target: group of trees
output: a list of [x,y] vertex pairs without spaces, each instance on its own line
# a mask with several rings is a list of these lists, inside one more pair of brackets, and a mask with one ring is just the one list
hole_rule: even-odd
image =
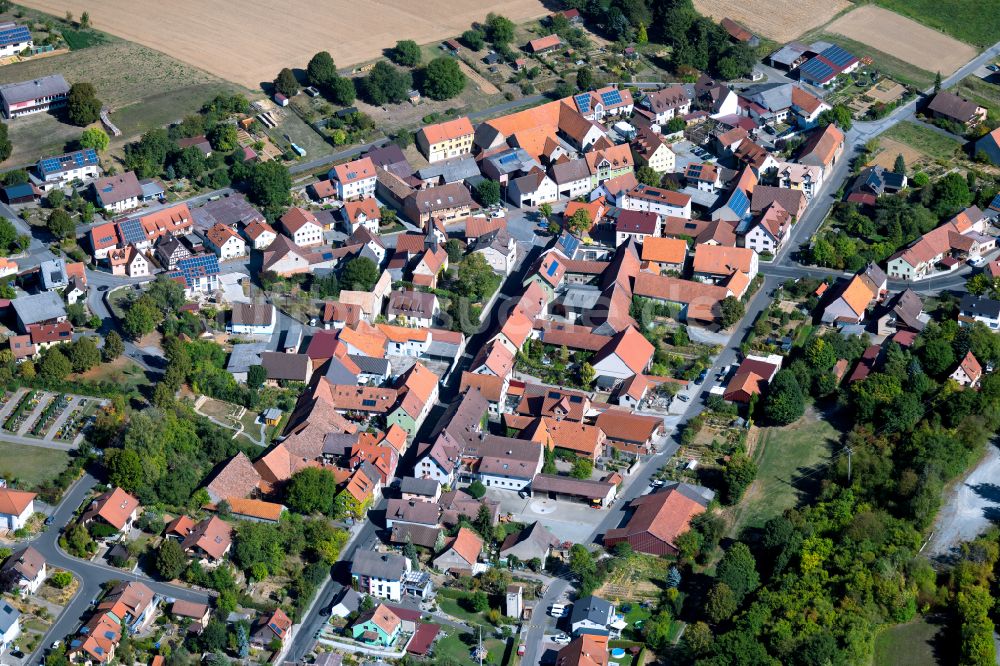
[[351,78],[340,76],[337,71],[333,58],[326,50],[314,55],[309,61],[306,71],[308,82],[313,86],[320,90],[323,95],[335,103],[344,106],[348,106],[354,103],[356,95],[354,82]]
[[[927,325],[910,348],[887,344],[883,362],[865,378],[840,388],[831,371],[839,358],[853,364],[868,346],[867,340],[831,333],[810,339],[777,374],[762,404],[765,419],[784,424],[800,415],[805,396],[842,407],[840,419],[849,423],[842,450],[836,451],[813,501],[767,522],[763,529],[744,536],[728,547],[707,594],[692,607],[698,630],[681,642],[686,657],[695,663],[816,664],[866,662],[880,626],[909,621],[919,608],[946,612],[962,642],[960,664],[986,664],[994,660],[988,595],[998,550],[995,533],[965,550],[970,556],[953,572],[951,581],[940,581],[919,551],[938,509],[944,487],[976,460],[1000,424],[1000,377],[986,374],[978,391],[962,389],[946,378],[968,350],[984,363],[1000,363],[1000,339],[985,326],[959,327],[953,319]],[[691,561],[690,551],[704,552],[699,530],[693,529],[678,540],[682,561]],[[850,471],[845,450],[851,450]]]
[[[361,81],[360,88],[366,100],[375,105],[396,104],[406,101],[414,84],[414,77],[410,70],[397,67],[386,61],[380,59]],[[439,100],[449,99],[461,93],[466,84],[466,77],[455,58],[440,56],[431,60],[417,72],[422,92],[432,99]],[[401,41],[393,51],[394,61],[401,64],[412,62],[411,67],[419,63],[419,48],[414,56],[408,47],[402,45],[406,43]]]
[[73,125],[86,126],[99,120],[102,103],[98,98],[94,87],[91,83],[79,82],[71,85],[67,100],[67,118]]

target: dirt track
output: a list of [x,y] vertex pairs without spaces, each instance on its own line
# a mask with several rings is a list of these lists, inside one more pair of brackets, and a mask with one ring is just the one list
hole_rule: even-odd
[[826,30],[869,45],[887,54],[930,72],[940,71],[943,76],[947,76],[976,56],[977,52],[973,47],[897,14],[874,5],[864,5],[842,16],[828,26]]
[[283,66],[304,68],[310,57],[319,50],[329,50],[340,68],[375,58],[399,39],[412,39],[420,43],[455,37],[494,10],[518,21],[548,14],[540,0],[512,0],[484,3],[473,0],[425,0],[416,4],[405,0],[327,0],[321,3],[298,0],[269,1],[245,0],[239,3],[198,0],[175,0],[169,2],[142,0],[27,0],[23,4],[63,18],[68,10],[76,16],[87,10],[94,27],[158,50],[228,80],[253,88],[272,80]]
[[739,22],[755,33],[779,42],[791,41],[803,34],[825,23],[838,13],[851,5],[847,0],[694,0],[695,8],[701,13],[718,20],[727,17]]

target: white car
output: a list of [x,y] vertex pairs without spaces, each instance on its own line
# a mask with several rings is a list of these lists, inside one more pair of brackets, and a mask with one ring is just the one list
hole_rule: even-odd
[[555,635],[550,637],[553,642],[560,644],[567,644],[571,642],[570,637],[564,633],[563,634]]

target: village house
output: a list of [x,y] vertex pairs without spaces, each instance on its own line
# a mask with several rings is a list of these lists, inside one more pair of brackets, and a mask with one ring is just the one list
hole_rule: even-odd
[[278,235],[271,225],[264,221],[254,221],[243,228],[243,235],[255,250],[263,250],[270,246],[274,241]]
[[66,105],[68,97],[70,86],[61,74],[55,74],[28,81],[11,83],[0,86],[0,100],[2,100],[4,116],[11,119],[34,113],[43,112],[53,108],[60,108]]
[[216,253],[221,261],[226,261],[244,257],[248,255],[247,246],[245,242],[234,229],[221,223],[216,223],[205,235],[206,245]]
[[390,293],[386,309],[386,317],[402,325],[420,328],[430,328],[434,323],[434,318],[438,313],[440,309],[437,297],[431,293],[408,290],[398,290]]
[[640,127],[631,145],[636,165],[649,167],[658,173],[672,173],[676,167],[676,156],[662,136],[645,127]]
[[640,184],[633,189],[627,192],[619,203],[620,207],[627,210],[647,211],[666,217],[674,217],[691,218],[691,196],[670,190]]
[[36,594],[47,575],[47,568],[45,559],[38,550],[31,546],[27,546],[14,551],[0,567],[0,586],[9,591],[19,590],[27,594]]
[[479,568],[478,561],[484,546],[483,540],[472,530],[464,526],[459,528],[458,533],[446,542],[445,548],[432,562],[435,569],[447,573],[467,572],[473,574],[477,573]]
[[178,261],[192,256],[191,252],[183,241],[177,237],[169,236],[159,238],[154,249],[154,256],[161,266],[167,270],[175,270],[177,266]]
[[347,201],[341,209],[341,214],[347,233],[354,234],[360,228],[366,229],[373,234],[378,234],[381,221],[381,213],[377,202],[372,196],[356,201]]
[[143,254],[137,250],[134,245],[128,245],[120,249],[112,249],[107,256],[112,275],[134,277],[147,277],[151,274],[149,262]]
[[753,221],[752,225],[743,238],[745,247],[751,249],[758,254],[768,253],[775,256],[790,237],[792,224],[791,215],[776,201],[770,205]]
[[647,94],[640,103],[644,107],[652,112],[655,123],[663,125],[675,117],[687,115],[691,109],[691,100],[685,88],[679,85],[674,85]]
[[98,157],[95,150],[89,148],[51,157],[41,158],[36,165],[35,170],[41,182],[41,190],[47,191],[53,188],[60,187],[75,181],[83,182],[97,178],[101,175],[101,169]]
[[402,622],[398,616],[386,604],[379,604],[376,608],[359,616],[351,628],[353,638],[367,644],[386,648],[392,646],[400,635]]
[[963,387],[976,387],[978,384],[983,374],[982,366],[972,353],[968,351],[953,372],[949,375],[949,379],[953,380]]
[[114,528],[119,532],[126,532],[130,531],[138,513],[139,503],[137,499],[120,488],[116,487],[95,498],[81,516],[81,520],[85,525],[96,520]]
[[868,307],[875,301],[880,299],[886,287],[886,274],[875,264],[870,264],[864,271],[860,272],[849,281],[838,296],[832,300],[825,308],[821,318],[824,323],[833,324],[858,324],[863,320]]
[[415,141],[420,151],[427,159],[432,164],[443,160],[470,155],[473,147],[474,131],[468,117],[461,117],[452,120],[422,127],[415,135]]
[[475,204],[467,187],[461,183],[451,183],[440,186],[415,191],[408,195],[403,202],[403,212],[412,223],[425,230],[432,228],[432,219],[438,219],[445,225],[467,219],[470,215]]
[[627,209],[621,211],[617,219],[615,227],[615,242],[618,247],[631,239],[641,244],[647,237],[657,237],[661,235],[661,225],[662,221],[660,215],[654,212]]
[[250,335],[269,336],[274,333],[276,322],[276,310],[274,305],[267,304],[235,303],[232,310],[229,327],[229,331],[236,335]]
[[131,170],[118,175],[108,176],[96,179],[92,184],[96,204],[100,208],[106,209],[116,213],[122,213],[138,207],[141,203],[142,190],[135,173]]
[[322,244],[324,239],[322,226],[312,212],[298,207],[292,207],[280,219],[283,231],[297,247],[307,247]]
[[0,530],[11,532],[23,528],[34,513],[34,505],[35,493],[3,487],[0,490]]
[[844,146],[844,134],[835,124],[831,123],[821,129],[814,130],[800,149],[797,161],[804,165],[820,167],[825,169],[833,166],[842,155]]
[[992,330],[1000,329],[1000,301],[989,298],[966,293],[961,299],[957,318],[960,325],[968,326],[978,322],[982,323]]
[[704,512],[714,496],[714,492],[702,487],[680,482],[668,482],[661,491],[641,496],[630,503],[634,511],[623,527],[607,530],[602,542],[608,549],[621,542],[628,542],[634,551],[655,555],[674,555],[678,552],[677,538],[688,529],[692,518]]
[[987,114],[987,109],[967,99],[946,90],[942,90],[936,93],[927,106],[927,110],[935,118],[944,119],[961,125],[970,128],[985,121]]
[[374,196],[376,187],[376,171],[375,166],[370,157],[364,157],[334,167],[328,174],[330,179],[335,183],[338,197],[344,201]]
[[382,553],[374,551],[360,551],[355,553],[354,557],[351,563],[351,575],[355,588],[360,592],[376,597],[398,602],[402,596],[403,578],[411,569],[410,560],[396,553]]

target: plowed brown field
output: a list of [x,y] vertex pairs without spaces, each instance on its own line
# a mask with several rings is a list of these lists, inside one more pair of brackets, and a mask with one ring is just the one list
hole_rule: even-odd
[[482,21],[490,10],[519,21],[548,14],[540,0],[508,0],[484,3],[478,0],[328,0],[321,2],[302,0],[243,0],[234,3],[217,0],[101,0],[24,0],[23,4],[63,18],[68,10],[76,17],[87,10],[93,27],[150,47],[224,78],[253,88],[273,79],[282,67],[304,67],[314,52],[328,49],[340,68],[375,58],[402,38],[424,43],[458,36],[474,21]]
[[727,17],[741,23],[756,34],[780,42],[790,41],[828,21],[838,13],[852,4],[846,0],[694,0],[695,8],[701,13],[718,20]]

